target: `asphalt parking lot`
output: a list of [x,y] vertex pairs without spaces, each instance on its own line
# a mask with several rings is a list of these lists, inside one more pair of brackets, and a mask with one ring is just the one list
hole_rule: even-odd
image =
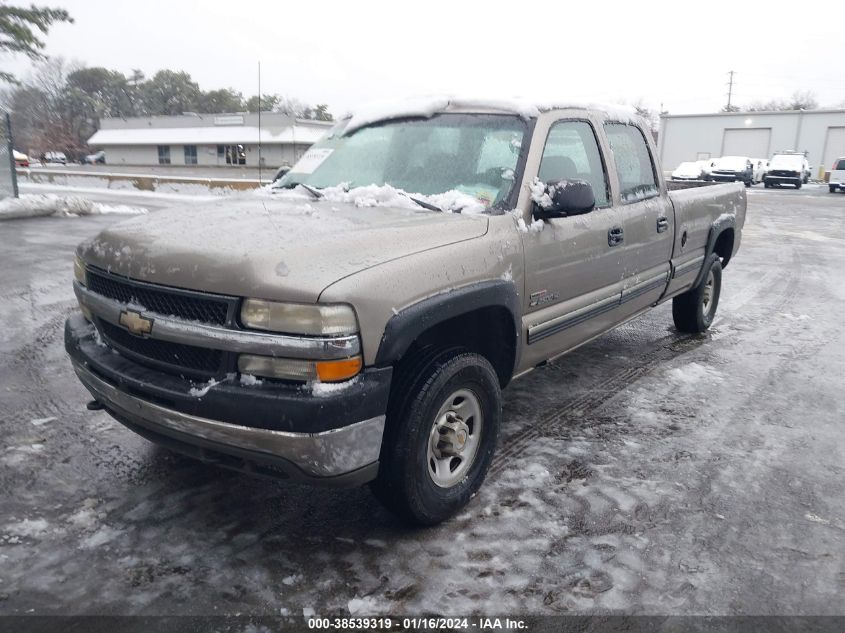
[[697,337],[675,332],[668,303],[513,383],[505,392],[505,411],[498,455],[484,488],[460,516],[436,528],[415,531],[402,526],[364,490],[318,490],[248,477],[175,456],[129,432],[103,412],[86,412],[87,393],[75,378],[62,348],[62,323],[75,306],[71,287],[73,246],[119,217],[39,218],[1,223],[0,357],[0,614],[291,614],[310,613],[487,615],[616,612],[639,614],[845,614],[845,403],[845,332],[840,324],[845,305],[845,197],[814,184],[799,191],[751,189],[742,249],[725,271],[718,317],[709,334]]

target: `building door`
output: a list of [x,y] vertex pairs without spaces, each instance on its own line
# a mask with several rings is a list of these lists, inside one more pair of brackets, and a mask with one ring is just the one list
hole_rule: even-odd
[[771,128],[761,128],[743,129],[725,129],[723,139],[721,156],[737,156],[753,158],[771,158]]
[[830,172],[835,160],[845,156],[845,127],[832,127],[828,129],[824,148],[823,166],[826,171]]

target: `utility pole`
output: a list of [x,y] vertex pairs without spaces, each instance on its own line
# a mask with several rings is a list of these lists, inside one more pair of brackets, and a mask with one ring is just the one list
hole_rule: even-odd
[[732,108],[732,98],[734,79],[735,71],[731,70],[728,74],[729,74],[729,82],[728,84],[729,90],[727,94],[728,99],[727,102],[726,111],[730,112]]

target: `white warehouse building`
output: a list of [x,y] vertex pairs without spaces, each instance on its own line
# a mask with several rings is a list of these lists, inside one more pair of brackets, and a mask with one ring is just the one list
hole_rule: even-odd
[[105,150],[107,165],[140,165],[259,166],[259,152],[262,166],[273,168],[283,165],[293,165],[309,147],[323,136],[333,124],[329,122],[301,119],[280,113],[262,113],[259,127],[258,113],[214,114],[182,114],[184,115],[101,119],[100,128],[87,142],[92,148]]
[[688,115],[666,115],[662,117],[658,145],[663,169],[673,170],[682,162],[708,159],[723,156],[745,156],[751,158],[771,158],[775,152],[791,150],[805,152],[815,177],[823,177],[825,171],[830,171],[835,159],[845,156],[845,110],[809,110],[805,111],[723,113]]

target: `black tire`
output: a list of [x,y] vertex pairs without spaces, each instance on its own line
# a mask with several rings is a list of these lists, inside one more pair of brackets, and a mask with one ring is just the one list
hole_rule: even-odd
[[673,299],[672,310],[674,324],[679,331],[690,333],[702,333],[708,329],[712,323],[717,309],[721,288],[722,270],[721,261],[717,255],[713,254],[708,260],[702,280],[696,287]]
[[837,188],[833,186],[829,186],[829,192],[832,193],[836,193]]
[[[389,405],[377,479],[371,485],[374,494],[387,508],[407,522],[418,525],[434,525],[449,518],[466,505],[482,484],[496,448],[501,417],[501,390],[496,372],[488,360],[481,355],[464,350],[452,348],[422,352],[397,370],[396,383]],[[434,428],[444,407],[461,408],[460,397],[448,403],[458,391],[469,392],[478,408],[480,421],[471,417],[457,419],[466,423],[465,446],[470,447],[472,433],[479,433],[473,456],[463,465],[459,456],[442,458],[450,469],[458,458],[458,468],[464,468],[459,480],[447,486],[435,484],[435,464],[430,455],[433,439],[446,436],[438,435],[444,427]]]
[[767,189],[771,187],[771,184],[767,181],[764,180],[764,188],[768,188]]
[[744,183],[747,188],[751,187],[754,184],[753,181],[745,181],[745,183]]
[[796,190],[800,190],[802,187],[802,185],[801,181],[800,181],[795,184],[795,186]]

